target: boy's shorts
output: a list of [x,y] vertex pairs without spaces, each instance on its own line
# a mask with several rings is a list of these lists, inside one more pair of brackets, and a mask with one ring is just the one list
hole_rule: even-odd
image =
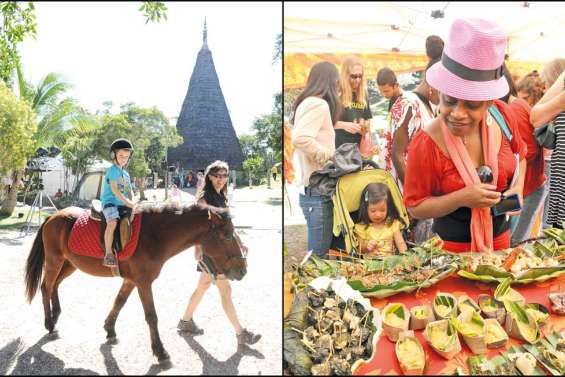
[[107,222],[114,219],[119,219],[120,217],[119,213],[118,208],[117,206],[110,206],[103,209],[103,213],[105,217]]

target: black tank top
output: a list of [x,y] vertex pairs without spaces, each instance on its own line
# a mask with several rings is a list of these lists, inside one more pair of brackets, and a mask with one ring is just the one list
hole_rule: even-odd
[[203,197],[207,204],[215,207],[219,207],[223,208],[227,207],[227,199],[223,194],[222,192],[218,193],[213,189],[209,189],[211,190],[205,190],[203,193]]

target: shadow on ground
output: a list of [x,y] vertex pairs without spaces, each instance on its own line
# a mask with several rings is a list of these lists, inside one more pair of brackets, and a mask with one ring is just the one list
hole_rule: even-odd
[[265,359],[264,355],[260,352],[245,345],[238,346],[237,351],[225,361],[219,361],[215,358],[199,343],[190,335],[181,335],[190,347],[198,354],[203,366],[202,375],[238,375],[239,373],[238,368],[241,361],[244,356],[251,356],[260,359]]
[[[124,375],[112,353],[112,344],[107,342],[100,345],[100,350],[103,356],[106,369],[108,375]],[[145,374],[148,375],[156,375],[165,370],[169,369],[173,366],[171,362],[167,361],[162,363],[157,364],[153,364]]]
[[[49,353],[42,350],[42,346],[59,338],[57,333],[45,335],[35,344],[17,357],[17,362],[11,375],[99,375],[91,370],[80,368],[65,368],[65,362]],[[18,338],[6,346],[0,352],[1,357],[18,347],[17,341],[21,342]],[[0,372],[4,372],[2,369]]]

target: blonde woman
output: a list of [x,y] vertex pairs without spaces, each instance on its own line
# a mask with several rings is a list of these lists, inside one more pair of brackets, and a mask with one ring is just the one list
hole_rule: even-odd
[[340,97],[343,108],[341,115],[335,126],[335,145],[336,149],[341,145],[345,143],[355,143],[359,145],[363,134],[370,131],[370,121],[372,114],[369,107],[366,80],[364,76],[364,71],[362,63],[360,59],[355,57],[350,57],[345,59],[342,65],[340,77],[340,81],[341,93]]

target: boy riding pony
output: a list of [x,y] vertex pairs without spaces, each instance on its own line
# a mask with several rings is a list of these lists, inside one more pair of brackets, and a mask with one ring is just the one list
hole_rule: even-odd
[[125,169],[127,166],[133,153],[133,145],[126,139],[121,138],[116,140],[111,144],[110,153],[113,164],[106,172],[103,185],[103,191],[101,200],[103,208],[103,213],[105,217],[107,225],[105,231],[104,238],[105,256],[103,261],[103,265],[109,267],[117,267],[117,262],[112,252],[113,234],[120,218],[120,214],[119,207],[129,207],[133,209],[136,205],[133,201],[132,188],[130,177],[128,173]]

